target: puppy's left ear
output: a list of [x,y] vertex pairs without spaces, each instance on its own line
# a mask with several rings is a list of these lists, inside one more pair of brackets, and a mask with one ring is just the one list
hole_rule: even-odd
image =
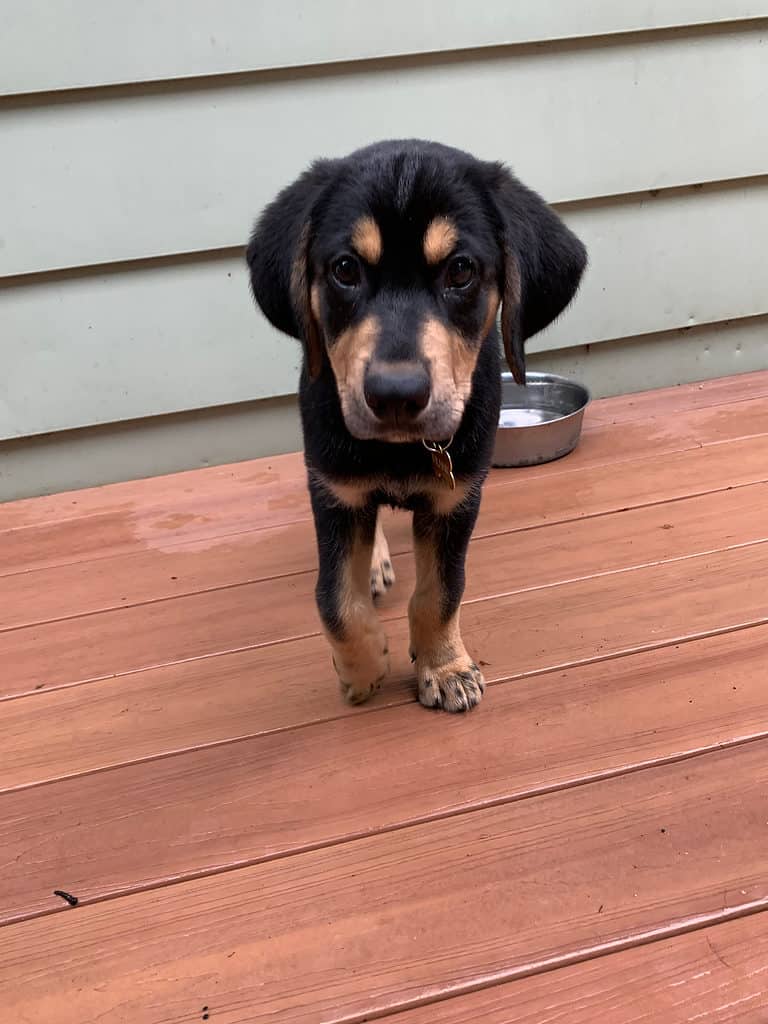
[[541,197],[521,183],[501,164],[488,164],[488,183],[498,216],[503,258],[502,305],[501,324],[506,357],[516,382],[525,384],[525,340],[543,329],[563,311],[576,293],[587,262],[586,248]]
[[310,304],[310,272],[308,254],[313,212],[325,189],[331,181],[336,168],[335,161],[319,161],[281,192],[264,211],[253,230],[246,252],[246,258],[249,266],[252,290],[257,303],[270,322],[281,331],[303,341],[310,376],[315,377],[320,372],[322,361],[322,344],[319,328]]

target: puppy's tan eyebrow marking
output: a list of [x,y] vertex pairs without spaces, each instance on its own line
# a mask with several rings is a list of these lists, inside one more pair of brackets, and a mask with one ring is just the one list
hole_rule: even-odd
[[423,243],[423,249],[426,261],[431,265],[437,264],[444,260],[453,250],[458,240],[458,232],[454,223],[446,217],[441,216],[433,219],[428,226],[425,233]]
[[352,244],[357,253],[369,264],[376,265],[381,258],[383,245],[380,229],[372,216],[363,216],[357,220],[353,227],[351,238]]

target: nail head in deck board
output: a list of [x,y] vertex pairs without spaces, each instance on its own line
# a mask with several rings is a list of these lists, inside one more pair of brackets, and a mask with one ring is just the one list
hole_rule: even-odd
[[[443,815],[641,765],[768,732],[768,710],[764,696],[764,668],[768,626],[492,688],[482,715],[437,721],[410,706],[263,737],[0,796],[0,817],[15,821],[14,831],[0,835],[0,863],[6,863],[6,898],[0,920],[42,912],[49,904],[39,896],[50,878],[66,876],[81,895],[90,899],[251,860],[262,859],[426,818]],[[88,720],[95,714],[85,707],[67,717]],[[435,745],[440,749],[440,771],[430,771]],[[136,821],[144,822],[142,843],[135,842]],[[57,843],[40,845],[40,835],[57,835]],[[429,773],[428,787],[413,785]],[[177,742],[186,738],[182,724]],[[741,685],[734,696],[733,679]],[[177,700],[169,685],[169,701]]]
[[[693,760],[453,818],[85,908],[76,916],[61,914],[0,928],[0,988],[6,1013],[60,1024],[134,1016],[145,1024],[159,1024],[179,1009],[179,974],[186,989],[218,978],[217,1019],[231,1024],[247,1006],[251,1024],[315,1024],[383,1012],[485,980],[501,980],[542,962],[577,956],[586,949],[655,933],[670,925],[768,902],[765,856],[768,742],[759,742]],[[674,827],[673,849],[653,828],[660,817]],[[590,895],[598,890],[609,910],[596,916]]]

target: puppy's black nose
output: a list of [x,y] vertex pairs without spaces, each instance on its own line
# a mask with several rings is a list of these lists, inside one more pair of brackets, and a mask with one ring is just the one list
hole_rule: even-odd
[[369,367],[364,380],[364,395],[367,404],[377,418],[387,421],[398,422],[415,419],[428,404],[430,396],[430,380],[425,368],[416,363],[388,366],[380,364]]

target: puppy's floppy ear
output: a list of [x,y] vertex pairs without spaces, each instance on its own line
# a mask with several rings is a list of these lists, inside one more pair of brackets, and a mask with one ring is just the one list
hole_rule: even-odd
[[559,315],[575,295],[587,262],[586,248],[540,196],[523,185],[502,164],[492,164],[488,167],[488,183],[500,224],[503,268],[501,325],[506,357],[515,379],[520,385],[525,383],[525,340],[540,331]]
[[318,325],[311,307],[308,253],[313,211],[324,190],[332,179],[336,164],[331,161],[319,161],[289,186],[281,191],[260,217],[252,233],[246,252],[253,294],[261,310],[273,325],[281,331],[304,342],[309,372],[313,378],[319,373],[322,363],[322,343]]

